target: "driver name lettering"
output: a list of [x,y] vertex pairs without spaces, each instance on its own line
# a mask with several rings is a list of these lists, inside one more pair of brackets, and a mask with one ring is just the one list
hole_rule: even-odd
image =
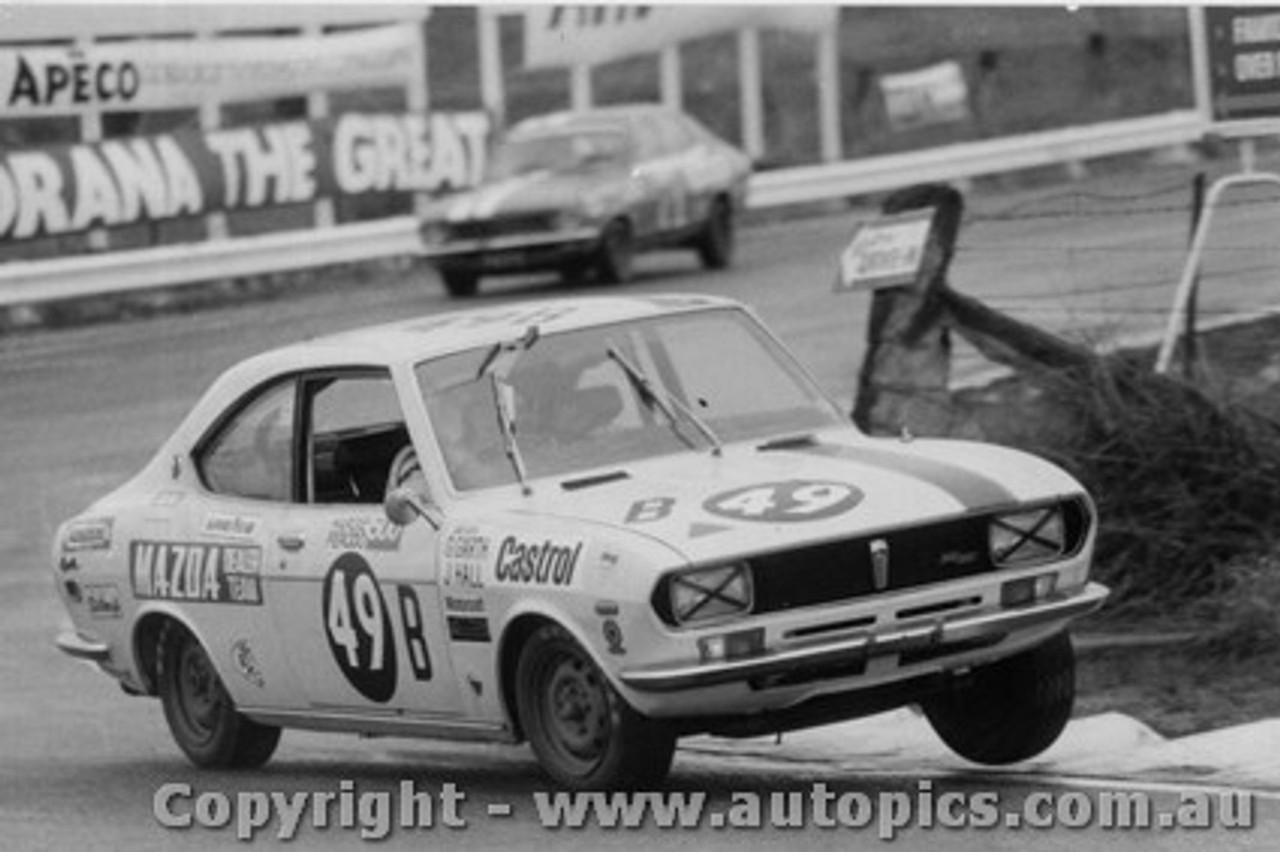
[[142,599],[156,599],[253,605],[262,604],[260,580],[261,550],[256,547],[163,542],[135,541],[130,545],[130,570],[135,597]]
[[495,579],[502,582],[564,586],[570,585],[581,555],[583,543],[579,541],[576,545],[558,544],[548,540],[538,543],[525,543],[513,536],[508,536],[500,544],[497,555],[495,571]]

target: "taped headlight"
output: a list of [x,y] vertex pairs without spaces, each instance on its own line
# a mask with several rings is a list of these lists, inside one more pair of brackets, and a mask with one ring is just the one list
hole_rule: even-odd
[[999,567],[1024,566],[1055,560],[1067,554],[1070,548],[1067,525],[1061,504],[1055,504],[992,517],[989,528],[989,544],[992,563]]
[[753,594],[750,568],[745,562],[699,569],[673,575],[668,578],[669,610],[673,621],[680,625],[715,621],[749,614],[752,608]]

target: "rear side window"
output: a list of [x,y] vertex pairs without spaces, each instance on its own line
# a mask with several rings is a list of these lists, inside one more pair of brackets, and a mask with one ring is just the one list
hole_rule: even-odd
[[295,398],[295,382],[290,381],[268,388],[230,419],[201,450],[197,460],[197,468],[206,486],[215,493],[243,498],[284,502],[291,500],[295,456],[293,442]]

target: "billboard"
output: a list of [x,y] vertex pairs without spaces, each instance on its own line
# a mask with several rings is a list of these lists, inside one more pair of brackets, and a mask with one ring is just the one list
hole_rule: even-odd
[[1280,122],[1280,7],[1252,6],[1241,7],[1211,6],[1204,10],[1207,47],[1211,116],[1215,123],[1253,122],[1270,119]]
[[484,112],[463,113],[348,113],[336,118],[276,122],[257,126],[203,131],[195,130],[0,153],[0,243],[209,213],[309,202],[325,197],[401,192],[437,192],[478,183],[484,164],[490,122]]
[[0,119],[81,114],[102,111],[145,111],[196,107],[210,101],[228,103],[307,94],[312,91],[401,85],[423,73],[419,65],[420,34],[416,26],[402,24],[339,34],[303,37],[244,37],[203,40],[181,39],[147,39],[56,47],[45,46],[0,48]]
[[788,29],[814,33],[824,32],[837,25],[839,10],[835,5],[633,5],[619,4],[578,6],[557,4],[528,7],[524,12],[525,66],[529,68],[595,65],[633,55],[656,52],[682,41],[747,27]]

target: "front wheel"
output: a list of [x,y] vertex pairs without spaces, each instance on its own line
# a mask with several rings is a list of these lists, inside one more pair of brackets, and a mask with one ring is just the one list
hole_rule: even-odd
[[548,624],[533,632],[520,652],[516,674],[516,696],[519,721],[543,769],[558,783],[570,789],[642,788],[660,783],[670,769],[676,737],[665,726],[634,711],[616,691],[585,650],[562,627]]
[[696,248],[703,267],[707,269],[724,269],[731,265],[734,249],[734,230],[732,208],[725,199],[718,199],[713,203],[710,213],[696,244]]
[[208,768],[253,768],[265,764],[275,751],[281,736],[280,728],[257,723],[237,712],[206,651],[191,633],[179,627],[172,626],[163,632],[159,652],[158,688],[166,720],[176,743],[195,765]]
[[476,295],[478,291],[479,277],[476,273],[470,271],[453,269],[441,269],[440,275],[446,290],[450,296],[457,298],[468,298]]
[[1000,661],[979,667],[953,684],[949,690],[926,701],[922,707],[931,725],[947,746],[960,756],[977,763],[989,765],[1006,765],[1034,757],[1048,748],[1056,741],[1070,719],[1075,696],[1075,656],[1069,635],[1063,632],[1042,644]]
[[633,234],[630,226],[626,221],[619,219],[608,224],[601,236],[596,264],[597,273],[601,282],[608,284],[625,283],[632,277],[635,250]]

